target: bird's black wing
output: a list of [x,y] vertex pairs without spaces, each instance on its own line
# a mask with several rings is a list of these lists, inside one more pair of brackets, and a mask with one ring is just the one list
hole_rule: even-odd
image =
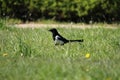
[[60,35],[58,35],[59,37],[57,38],[65,43],[70,42],[68,40]]

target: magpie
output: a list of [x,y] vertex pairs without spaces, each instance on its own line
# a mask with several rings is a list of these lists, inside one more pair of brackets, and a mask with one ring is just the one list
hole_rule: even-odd
[[56,29],[54,28],[53,28],[48,31],[52,32],[52,35],[55,45],[63,45],[70,42],[83,42],[83,39],[79,40],[69,40],[60,35]]

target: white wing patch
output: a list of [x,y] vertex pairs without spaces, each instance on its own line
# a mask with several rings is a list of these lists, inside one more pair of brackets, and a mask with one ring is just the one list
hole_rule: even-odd
[[64,43],[61,39],[60,41],[60,37],[57,35],[55,38],[55,45],[63,45]]
[[57,36],[55,36],[55,40],[58,40],[60,38],[57,34]]

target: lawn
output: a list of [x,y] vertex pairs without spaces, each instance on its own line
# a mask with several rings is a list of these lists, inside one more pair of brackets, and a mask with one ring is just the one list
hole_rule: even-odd
[[84,43],[70,43],[66,44],[63,46],[55,46],[52,37],[51,33],[47,30],[51,28],[39,28],[35,29],[29,28],[24,28],[26,29],[20,28],[6,27],[4,24],[0,23],[0,80],[120,80],[120,28],[115,29],[107,28],[103,28],[102,26],[98,28],[83,29],[77,28],[57,28],[58,31],[65,37],[69,39],[84,39]]

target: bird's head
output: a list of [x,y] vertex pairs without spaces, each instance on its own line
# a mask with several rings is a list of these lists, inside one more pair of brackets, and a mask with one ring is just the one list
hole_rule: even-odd
[[47,30],[51,32],[54,33],[58,33],[56,29],[54,28]]

